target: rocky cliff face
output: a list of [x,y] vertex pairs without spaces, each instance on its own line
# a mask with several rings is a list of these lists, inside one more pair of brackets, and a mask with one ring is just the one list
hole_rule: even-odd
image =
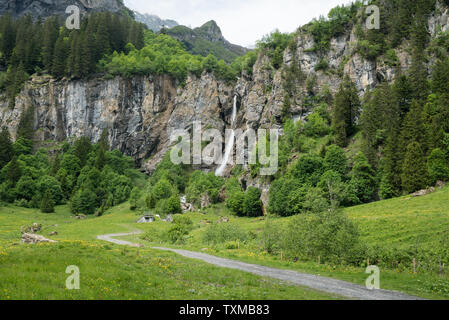
[[75,5],[79,7],[82,14],[84,14],[96,11],[108,11],[118,13],[129,10],[124,5],[121,0],[2,0],[0,3],[0,16],[8,13],[15,18],[29,14],[34,18],[46,18],[53,15],[66,15],[66,8],[71,5]]
[[0,103],[0,124],[9,128],[14,139],[21,113],[29,108],[33,108],[35,116],[36,141],[50,140],[61,141],[87,135],[93,142],[99,140],[103,129],[107,130],[112,147],[116,148],[133,157],[140,162],[158,153],[158,160],[168,147],[171,131],[178,129],[191,129],[191,125],[195,120],[222,130],[226,127],[222,117],[226,106],[232,103],[232,88],[218,82],[208,73],[199,79],[189,78],[184,88],[177,87],[176,83],[168,77],[138,77],[131,79],[116,78],[111,80],[69,81],[55,81],[50,78],[35,77],[27,84],[16,100],[16,107],[11,111],[5,102]]
[[[57,81],[44,77],[34,77],[17,97],[15,109],[10,110],[5,102],[0,102],[0,126],[7,126],[14,138],[21,113],[28,108],[34,108],[35,118],[36,139],[61,141],[81,136],[90,137],[93,142],[98,140],[102,131],[106,129],[112,146],[135,158],[149,173],[170,147],[169,136],[176,129],[191,129],[193,121],[201,121],[204,128],[209,127],[224,131],[230,124],[234,95],[238,97],[238,111],[236,126],[243,129],[265,127],[280,127],[283,101],[286,91],[282,68],[275,70],[268,68],[269,58],[261,54],[256,63],[252,75],[243,77],[232,86],[216,80],[213,75],[204,73],[200,78],[190,77],[184,87],[178,86],[175,81],[166,76],[136,77],[130,80],[117,77],[111,80],[96,79],[87,81]],[[366,61],[358,54],[354,54],[354,45],[357,41],[354,30],[350,30],[345,34],[332,40],[330,50],[323,56],[309,50],[314,45],[312,36],[298,32],[296,49],[286,49],[284,56],[284,66],[289,66],[295,62],[300,64],[304,77],[315,77],[317,90],[327,85],[332,93],[337,90],[342,78],[340,70],[349,75],[356,84],[361,96],[376,86],[380,79],[394,80],[398,69],[389,66],[382,61]],[[307,90],[304,81],[296,85],[296,97],[291,110],[294,117],[304,117],[310,110],[305,109],[303,102]],[[448,29],[448,8],[443,8],[429,19],[429,30]],[[408,70],[411,60],[405,46],[396,50],[403,70]],[[315,71],[315,67],[323,57],[329,64],[329,71]],[[249,185],[259,183],[255,181]]]

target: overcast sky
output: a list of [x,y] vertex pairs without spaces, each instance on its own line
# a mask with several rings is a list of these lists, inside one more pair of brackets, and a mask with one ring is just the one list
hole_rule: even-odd
[[291,32],[300,26],[321,15],[325,15],[335,6],[352,2],[351,0],[125,0],[125,4],[132,9],[144,13],[154,14],[164,19],[172,19],[183,25],[191,26],[192,28],[200,26],[210,20],[215,20],[221,28],[226,39],[233,43],[245,46],[252,45],[264,35],[276,29],[285,32]]

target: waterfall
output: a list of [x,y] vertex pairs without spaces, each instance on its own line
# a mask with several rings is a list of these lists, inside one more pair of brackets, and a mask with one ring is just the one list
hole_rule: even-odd
[[[227,142],[225,149],[225,154],[221,164],[217,169],[215,172],[216,177],[217,176],[222,176],[233,150],[235,139],[235,134],[234,130],[231,130],[231,133]],[[233,108],[232,112],[231,121],[231,127],[233,128],[237,113],[237,95],[235,95],[234,98]]]

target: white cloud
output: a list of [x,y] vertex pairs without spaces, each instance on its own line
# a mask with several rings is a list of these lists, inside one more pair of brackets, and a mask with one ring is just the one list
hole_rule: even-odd
[[335,6],[352,2],[348,0],[125,0],[125,4],[132,9],[144,13],[156,14],[164,19],[173,19],[181,24],[193,27],[198,27],[210,20],[215,20],[221,28],[225,38],[233,43],[246,46],[254,43],[268,33],[276,29],[285,32],[291,32],[300,26],[309,22],[314,18],[328,13]]

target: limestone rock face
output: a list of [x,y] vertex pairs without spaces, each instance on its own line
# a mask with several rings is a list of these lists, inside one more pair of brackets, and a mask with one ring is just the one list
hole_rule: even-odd
[[226,108],[232,109],[232,88],[215,80],[209,73],[200,78],[189,78],[185,87],[179,87],[169,76],[145,77],[136,77],[132,79],[117,78],[109,80],[96,79],[87,81],[55,81],[49,78],[36,77],[28,83],[17,97],[15,109],[10,109],[6,102],[0,102],[0,126],[8,126],[14,140],[17,134],[17,128],[22,112],[33,107],[35,117],[36,141],[50,140],[59,141],[85,136],[96,142],[100,139],[103,129],[107,131],[111,147],[133,157],[140,162],[151,156],[167,150],[171,133],[177,129],[186,129],[191,131],[193,121],[201,121],[204,127],[208,126],[224,131],[225,125],[222,115]]

